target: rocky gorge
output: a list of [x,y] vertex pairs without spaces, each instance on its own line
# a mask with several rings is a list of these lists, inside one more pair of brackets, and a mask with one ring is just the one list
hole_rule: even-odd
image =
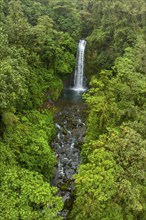
[[85,121],[83,111],[84,113],[84,105],[82,104],[83,105],[66,106],[60,111],[56,114],[55,119],[57,131],[57,134],[55,139],[52,144],[52,148],[55,150],[58,163],[55,169],[55,174],[53,182],[53,185],[58,187],[59,190],[58,193],[59,196],[62,196],[64,204],[64,208],[60,214],[63,218],[63,219],[67,219],[67,215],[72,205],[74,194],[74,188],[73,184],[74,180],[73,176],[77,171],[78,166],[81,161],[80,154],[80,149],[84,141],[84,137],[86,129],[86,127],[84,121]]

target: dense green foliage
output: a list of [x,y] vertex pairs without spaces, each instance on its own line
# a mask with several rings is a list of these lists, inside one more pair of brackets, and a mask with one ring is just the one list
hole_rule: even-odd
[[[75,64],[75,58],[78,40],[85,37],[87,41],[86,60],[85,68],[87,76],[90,81],[90,90],[84,97],[87,107],[88,116],[86,138],[81,152],[82,163],[79,167],[78,174],[75,175],[75,201],[69,219],[78,220],[146,220],[146,181],[145,176],[146,152],[146,69],[146,13],[145,0],[121,0],[84,0],[80,1],[76,0],[0,0],[1,10],[0,14],[1,18],[0,53],[1,62],[0,83],[0,140],[1,162],[0,170],[2,199],[0,203],[1,209],[1,219],[28,220],[44,219],[48,220],[61,219],[59,213],[63,206],[61,198],[57,196],[57,189],[50,185],[56,162],[55,155],[50,146],[51,141],[55,134],[52,102],[57,100],[63,88],[62,81],[73,71]],[[49,99],[49,105],[46,104]]]
[[[50,143],[55,134],[55,129],[53,119],[53,101],[57,100],[62,90],[63,86],[62,79],[72,72],[75,64],[75,57],[80,31],[80,15],[76,13],[76,8],[66,2],[64,7],[60,1],[52,2],[53,1],[13,0],[1,0],[1,35],[0,40],[1,52],[0,56],[1,60],[0,87],[0,139],[1,161],[1,189],[2,193],[1,206],[1,219],[24,219],[62,219],[57,213],[63,208],[62,198],[57,196],[57,189],[51,186],[51,182],[54,172],[54,166],[56,162],[55,154],[51,148]],[[44,110],[47,106],[49,108]]]
[[145,32],[146,28],[145,17],[146,9],[144,1],[96,1],[86,1],[86,9],[89,15],[86,19],[90,25],[88,30],[87,65],[87,73],[91,78],[90,87],[89,91],[84,97],[88,110],[87,130],[84,144],[81,153],[83,161],[79,167],[78,174],[74,175],[75,181],[76,197],[70,217],[70,219],[83,220],[144,220],[146,217],[146,179],[145,175],[146,163],[146,87],[146,43]]
[[50,113],[46,111],[41,113],[35,110],[36,111],[26,111],[16,116],[9,112],[5,112],[3,115],[3,120],[6,127],[0,142],[1,160],[1,166],[0,170],[1,176],[1,189],[2,193],[1,208],[1,219],[58,219],[56,215],[57,212],[62,209],[62,199],[56,196],[57,189],[51,186],[49,182],[53,175],[54,165],[56,162],[55,156],[48,144],[55,133],[52,117]]
[[133,46],[136,43],[137,35],[141,33],[141,31],[146,33],[146,27],[145,17],[146,13],[145,4],[145,0],[135,1],[137,0],[132,0],[128,1],[124,0],[121,1],[117,0],[110,0],[112,1],[105,0],[99,1],[101,0],[92,0],[90,1],[86,0],[88,15],[86,18],[89,27],[91,27],[87,34],[88,45],[87,62],[87,70],[88,74],[96,74],[97,69],[99,70],[107,68],[111,68],[116,58],[122,55],[125,48]]

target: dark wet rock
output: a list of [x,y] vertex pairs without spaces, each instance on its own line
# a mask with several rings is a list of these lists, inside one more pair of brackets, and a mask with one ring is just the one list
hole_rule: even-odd
[[60,190],[63,191],[70,191],[69,187],[68,189],[68,184],[66,182],[65,184],[61,184],[60,186]]
[[70,208],[72,205],[72,201],[73,203],[72,198],[71,200],[70,198],[65,201],[65,206],[66,208]]
[[63,135],[67,135],[67,130],[63,129],[62,132]]
[[78,165],[81,161],[80,156],[80,151],[81,147],[84,142],[84,138],[86,129],[82,112],[82,109],[78,109],[77,107],[70,107],[66,108],[64,108],[61,112],[57,113],[55,119],[57,132],[56,139],[53,141],[52,146],[56,153],[56,157],[58,161],[58,165],[56,166],[55,175],[54,179],[53,184],[58,187],[59,191],[58,190],[58,195],[63,196],[64,208],[61,212],[61,216],[65,219],[67,219],[66,215],[67,217],[68,210],[71,206],[73,201],[72,197],[72,193],[74,189],[73,184],[74,181],[73,176],[77,171]]

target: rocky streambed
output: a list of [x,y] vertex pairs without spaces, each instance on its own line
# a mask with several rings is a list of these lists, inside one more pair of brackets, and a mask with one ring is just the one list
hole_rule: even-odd
[[58,195],[62,196],[64,204],[64,208],[60,214],[64,219],[67,219],[67,216],[71,208],[73,200],[73,193],[74,189],[73,184],[74,181],[73,176],[77,171],[78,166],[81,161],[80,154],[80,150],[82,145],[84,141],[84,137],[86,128],[84,121],[83,112],[84,107],[82,106],[73,106],[69,107],[65,106],[59,113],[57,113],[55,118],[57,131],[57,135],[55,140],[53,141],[52,146],[56,153],[56,157],[58,161],[58,165],[56,166],[55,175],[54,179],[53,184],[59,188]]

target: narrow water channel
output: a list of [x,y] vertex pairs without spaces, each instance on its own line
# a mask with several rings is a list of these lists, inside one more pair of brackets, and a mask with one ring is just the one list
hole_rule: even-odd
[[56,153],[56,157],[58,161],[58,165],[56,167],[54,181],[54,185],[58,187],[59,190],[57,195],[62,196],[64,204],[64,208],[60,214],[64,219],[68,219],[67,216],[71,208],[73,200],[73,193],[74,189],[73,184],[74,181],[73,176],[77,171],[78,166],[81,161],[80,154],[81,147],[84,141],[84,137],[86,128],[84,121],[84,104],[82,100],[82,92],[76,92],[72,90],[68,90],[63,94],[62,98],[58,102],[57,106],[59,110],[55,117],[55,121],[57,130],[57,134],[56,138],[52,144],[52,146]]

